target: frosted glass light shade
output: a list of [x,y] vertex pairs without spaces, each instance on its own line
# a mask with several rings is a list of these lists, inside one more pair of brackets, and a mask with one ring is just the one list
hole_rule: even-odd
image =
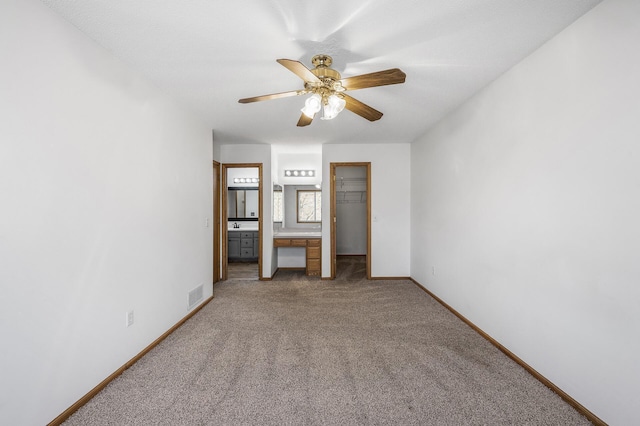
[[322,104],[322,99],[320,95],[314,94],[308,98],[305,102],[305,106],[301,110],[308,118],[313,118],[316,113],[321,110]]
[[328,97],[327,102],[324,106],[323,111],[323,116],[321,119],[325,120],[329,120],[335,118],[344,108],[347,102],[342,98],[341,98],[336,95],[332,95]]

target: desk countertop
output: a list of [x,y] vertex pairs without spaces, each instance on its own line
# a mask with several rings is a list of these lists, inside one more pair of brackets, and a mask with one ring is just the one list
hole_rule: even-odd
[[284,228],[274,232],[274,238],[321,238],[321,229],[304,229]]

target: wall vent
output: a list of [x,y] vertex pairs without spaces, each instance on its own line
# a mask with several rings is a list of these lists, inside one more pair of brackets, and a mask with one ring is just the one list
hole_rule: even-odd
[[203,298],[203,285],[201,284],[195,288],[188,293],[188,310],[190,310],[198,304]]

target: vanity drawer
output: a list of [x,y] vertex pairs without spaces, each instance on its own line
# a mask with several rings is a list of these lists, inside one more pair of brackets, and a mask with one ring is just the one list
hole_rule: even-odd
[[241,239],[241,247],[245,248],[250,247],[252,248],[253,246],[253,239],[243,239],[245,238]]
[[320,273],[320,259],[307,259],[307,268],[306,266],[307,271],[307,275],[319,275]]
[[307,240],[303,239],[292,239],[291,242],[291,246],[298,247],[306,247],[307,243]]
[[241,258],[252,258],[253,256],[253,248],[241,248]]
[[274,247],[286,247],[291,246],[291,241],[290,239],[286,239],[276,238],[278,239],[274,239]]
[[309,239],[308,242],[308,246],[311,247],[320,247],[321,245],[321,239]]
[[307,259],[320,259],[320,247],[314,247],[311,246],[307,247]]
[[249,238],[253,239],[254,237],[254,233],[252,232],[241,232],[241,238]]

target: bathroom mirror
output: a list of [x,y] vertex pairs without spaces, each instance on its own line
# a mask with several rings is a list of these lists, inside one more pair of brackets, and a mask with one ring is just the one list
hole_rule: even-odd
[[[316,227],[320,226],[321,220],[321,206],[320,199],[321,195],[320,185],[283,185],[282,195],[283,216],[282,227],[293,228]],[[299,193],[311,193],[313,197],[299,205]],[[314,212],[312,216],[308,211]],[[310,206],[313,202],[313,208]]]
[[245,220],[258,220],[259,215],[258,210],[258,188],[248,188],[230,187],[228,190],[228,197],[227,201],[228,209],[228,220],[235,220],[240,219]]
[[283,223],[284,205],[283,190],[282,186],[278,185],[279,184],[274,184],[273,191],[273,205],[274,203],[273,212],[273,223]]

